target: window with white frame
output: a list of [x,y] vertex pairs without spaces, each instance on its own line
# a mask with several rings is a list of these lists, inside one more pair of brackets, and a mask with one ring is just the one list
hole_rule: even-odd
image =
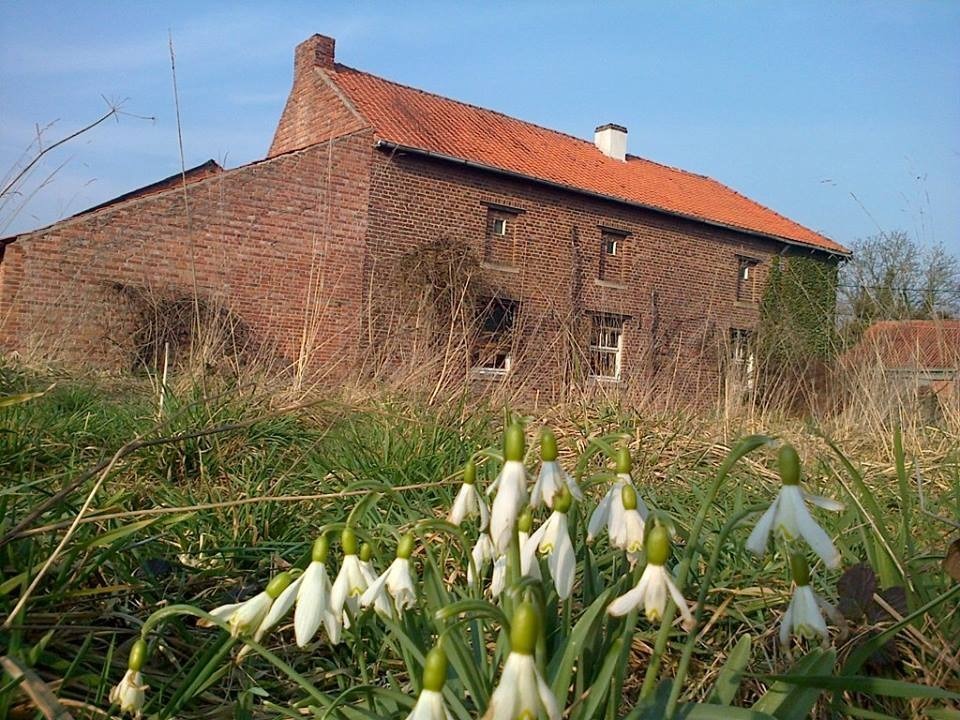
[[624,317],[607,314],[597,314],[592,317],[591,339],[589,348],[590,352],[590,378],[601,380],[619,381],[621,377],[623,341]]
[[512,367],[512,332],[517,313],[518,303],[513,300],[502,298],[486,298],[480,302],[477,315],[477,330],[475,339],[471,349],[471,366],[476,373],[491,375],[506,375]]

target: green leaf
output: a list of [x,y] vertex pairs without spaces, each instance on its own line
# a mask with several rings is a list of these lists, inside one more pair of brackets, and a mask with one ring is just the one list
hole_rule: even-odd
[[571,714],[571,718],[575,718],[579,720],[594,720],[598,717],[597,712],[607,693],[611,679],[617,664],[624,645],[624,640],[621,636],[612,643],[606,655],[599,671],[593,682],[588,689],[585,703],[575,712]]
[[[134,522],[114,529],[92,539],[86,546],[89,549],[100,547],[108,546],[128,536],[146,528],[153,524],[158,522],[161,518],[157,517]],[[171,518],[164,519],[164,524],[172,524],[182,521],[193,513],[185,513]]]
[[818,688],[800,687],[792,681],[798,677],[812,675],[821,675],[833,670],[836,660],[836,654],[833,650],[827,651],[813,650],[795,663],[783,680],[776,680],[763,696],[752,706],[753,710],[768,713],[781,720],[803,720],[808,717],[821,693]]
[[595,633],[604,608],[614,588],[608,588],[585,611],[567,639],[563,654],[555,657],[548,672],[552,689],[555,697],[563,705],[569,690],[574,664],[581,656],[585,645]]
[[867,676],[843,676],[806,674],[801,677],[794,675],[766,676],[771,680],[788,683],[798,687],[837,691],[846,691],[902,698],[920,698],[954,700],[960,700],[960,693],[951,692],[944,689],[897,680]]
[[724,665],[721,669],[716,682],[707,703],[722,705],[730,705],[738,692],[741,683],[743,672],[750,660],[751,646],[751,635],[745,634],[737,643],[729,655]]

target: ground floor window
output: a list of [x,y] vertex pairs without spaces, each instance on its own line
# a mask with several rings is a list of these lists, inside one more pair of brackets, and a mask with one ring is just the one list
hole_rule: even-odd
[[739,382],[744,389],[752,390],[755,382],[756,364],[753,342],[753,332],[747,329],[731,328],[730,333],[730,359],[733,378]]
[[477,315],[476,334],[471,350],[471,365],[474,371],[484,374],[499,375],[506,374],[511,369],[512,359],[513,330],[518,308],[518,302],[503,298],[485,298],[479,303]]
[[618,381],[621,377],[624,318],[619,316],[606,314],[597,314],[592,316],[592,322],[590,346],[590,375],[592,379]]

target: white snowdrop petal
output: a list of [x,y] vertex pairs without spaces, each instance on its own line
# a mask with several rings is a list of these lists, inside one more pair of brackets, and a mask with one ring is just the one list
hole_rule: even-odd
[[608,523],[612,498],[613,489],[609,489],[591,515],[588,524],[588,532],[587,541],[589,542],[598,537],[603,528]]
[[822,496],[816,495],[803,491],[803,496],[806,501],[821,508],[831,511],[838,512],[845,510],[845,504],[836,500]]
[[[663,616],[666,604],[667,590],[666,584],[664,576],[666,572],[663,566],[655,566],[655,573],[651,577],[646,589],[646,594],[644,599],[645,611],[647,618],[652,621],[659,621]],[[652,566],[648,565],[648,569]]]
[[287,586],[273,602],[269,610],[254,635],[254,639],[258,641],[275,625],[284,617],[293,605],[296,600],[298,590],[302,580],[303,576],[301,575]]
[[805,507],[801,504],[796,510],[796,523],[799,533],[826,565],[829,569],[836,569],[840,567],[841,557],[829,536],[815,521]]
[[763,514],[751,533],[746,544],[746,549],[756,555],[763,555],[766,551],[770,534],[775,522],[779,505],[779,495]]

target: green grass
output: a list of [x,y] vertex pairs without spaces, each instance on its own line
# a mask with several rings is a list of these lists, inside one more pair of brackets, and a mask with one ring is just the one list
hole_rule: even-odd
[[[212,396],[195,389],[166,397],[162,414],[149,387],[63,379],[45,395],[0,408],[0,612],[5,622],[43,566],[54,558],[18,614],[0,632],[3,652],[28,666],[76,716],[108,708],[107,694],[125,670],[126,653],[148,615],[166,605],[185,603],[208,609],[258,591],[273,574],[292,565],[304,566],[319,527],[354,516],[364,534],[375,541],[378,570],[390,563],[397,535],[425,517],[442,518],[456,490],[455,475],[471,454],[497,444],[503,413],[464,405],[430,406],[384,398],[355,405],[329,399],[287,407],[226,389]],[[806,488],[847,502],[843,514],[815,513],[842,550],[845,567],[867,560],[877,571],[881,586],[905,585],[910,612],[933,602],[957,585],[940,566],[960,512],[960,441],[934,433],[896,442],[848,434],[833,450],[823,438],[793,422],[751,429],[791,437],[807,462]],[[717,677],[745,634],[752,636],[749,661],[733,690],[737,706],[750,706],[793,665],[774,642],[779,617],[789,600],[789,580],[780,557],[753,558],[743,551],[748,529],[736,527],[718,549],[716,536],[729,517],[756,503],[768,503],[777,489],[772,452],[760,450],[736,464],[705,518],[686,596],[695,598],[711,552],[716,551],[716,573],[702,612],[707,628],[693,645],[681,701],[705,701],[716,694]],[[595,439],[624,437],[637,458],[634,477],[645,500],[674,519],[678,536],[686,539],[711,479],[738,434],[704,419],[665,415],[650,417],[615,408],[568,407],[543,418],[557,429],[563,463],[570,469]],[[287,630],[264,638],[266,646],[324,694],[351,691],[346,706],[380,702],[403,718],[402,706],[389,693],[410,694],[409,647],[402,647],[404,635],[364,626],[349,644],[305,654],[296,649]],[[960,619],[956,598],[917,616],[896,635],[895,659],[883,666],[863,661],[866,638],[893,621],[853,625],[845,638],[834,637],[838,677],[869,674],[958,691]],[[184,700],[177,717],[273,716],[305,698],[303,687],[255,654],[239,665],[219,660],[208,685]],[[166,622],[147,671],[152,712],[166,708],[208,659],[224,651],[223,634],[195,628],[190,618],[176,617]],[[817,713],[849,713],[857,707],[894,718],[945,706],[943,700],[909,696],[852,693],[845,684],[821,697]],[[621,649],[627,662],[619,717],[636,703],[658,630],[641,621],[633,643]],[[439,582],[468,550],[453,537],[430,531],[417,557],[425,577]],[[5,675],[0,686],[0,714],[33,715],[23,689]],[[619,578],[624,561],[601,540],[588,559],[597,578]],[[3,370],[0,396],[46,389],[51,380]],[[661,677],[673,677],[685,638],[678,628],[667,637]],[[835,600],[839,572],[814,569],[817,591]],[[581,464],[585,482],[606,466],[601,452]],[[481,483],[492,481],[499,463],[487,458],[481,464]],[[66,536],[86,502],[83,520]],[[428,628],[405,628],[412,638]]]

